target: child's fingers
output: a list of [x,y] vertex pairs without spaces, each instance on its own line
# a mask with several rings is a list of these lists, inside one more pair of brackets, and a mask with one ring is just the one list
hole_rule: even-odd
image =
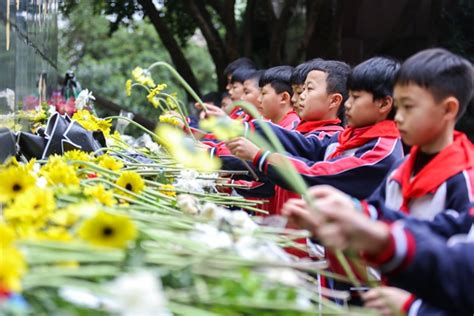
[[379,289],[380,288],[375,288],[370,290],[365,293],[364,294],[363,292],[361,296],[365,303],[366,302],[367,302],[375,300],[381,297],[381,295]]
[[327,185],[318,185],[310,188],[308,191],[311,196],[317,199],[323,198],[336,194],[341,192],[331,186]]
[[317,236],[321,239],[324,245],[330,248],[339,249],[343,250],[346,249],[348,244],[347,239],[340,225],[329,223],[325,223],[327,224],[322,224],[319,228],[317,232]]

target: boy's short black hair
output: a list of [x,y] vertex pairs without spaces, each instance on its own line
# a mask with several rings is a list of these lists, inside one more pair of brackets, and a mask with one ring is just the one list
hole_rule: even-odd
[[426,89],[433,95],[434,99],[438,102],[450,96],[454,96],[459,101],[459,111],[457,115],[458,120],[463,115],[473,98],[474,75],[473,68],[470,62],[459,56],[444,49],[438,48],[434,48],[421,51],[407,59],[402,65],[396,79],[396,85],[402,85],[415,84]]
[[232,74],[231,80],[230,81],[231,83],[238,82],[242,83],[246,80],[250,78],[256,70],[255,69],[247,68],[237,68]]
[[380,99],[389,96],[393,96],[393,89],[397,72],[400,68],[400,64],[395,60],[383,57],[374,57],[366,60],[354,67],[347,81],[348,89],[354,91],[366,91],[371,93],[375,99]]
[[313,69],[316,68],[321,68],[319,67],[315,67],[315,65],[319,62],[324,60],[320,58],[315,58],[313,59],[298,65],[299,66],[295,67],[291,77],[291,84],[294,85],[303,85],[309,72],[312,70],[320,70],[318,69]]
[[264,70],[257,70],[253,72],[252,72],[249,77],[244,80],[250,80],[255,81],[257,86],[259,86],[259,83],[260,79],[264,73],[266,71]]
[[246,68],[255,69],[256,67],[253,61],[250,59],[246,57],[242,57],[233,61],[226,66],[224,70],[224,76],[234,75],[233,74],[234,71],[240,68]]
[[269,83],[273,89],[279,94],[287,91],[291,95],[293,95],[293,90],[291,84],[291,77],[294,69],[292,66],[284,65],[282,66],[278,66],[270,68],[264,71],[264,72],[260,78],[259,82],[259,86],[263,87]]
[[304,63],[306,64],[305,69],[306,73],[305,78],[306,78],[310,71],[321,71],[327,74],[327,78],[326,76],[327,93],[337,93],[341,94],[343,98],[340,106],[338,110],[337,116],[344,122],[344,113],[345,111],[344,104],[348,98],[347,80],[351,72],[351,67],[347,64],[341,61],[333,60],[324,60],[320,58],[316,58]]
[[201,98],[201,100],[205,103],[210,103],[220,107],[220,106],[222,99],[222,94],[218,92],[213,91],[203,95]]
[[[392,59],[384,57],[373,57],[361,63],[354,67],[348,79],[347,84],[349,90],[356,91],[367,91],[373,95],[374,100],[384,98],[388,96],[393,96],[393,90],[396,76],[400,68],[400,63]],[[387,116],[387,119],[393,119],[397,109],[392,105],[392,109]]]

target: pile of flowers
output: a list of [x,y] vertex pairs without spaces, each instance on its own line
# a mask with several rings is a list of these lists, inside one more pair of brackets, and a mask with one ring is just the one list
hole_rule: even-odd
[[[1,249],[0,272],[0,311],[1,315],[38,314],[102,315],[107,314],[134,315],[282,315],[347,314],[348,310],[332,303],[324,297],[317,280],[309,276],[308,272],[323,273],[324,264],[310,261],[294,261],[282,248],[299,246],[295,240],[309,236],[305,231],[257,225],[248,212],[258,215],[257,202],[219,192],[216,187],[233,186],[219,175],[219,163],[198,147],[169,119],[161,120],[155,133],[140,127],[146,135],[134,140],[111,130],[113,118],[100,119],[84,108],[76,112],[72,118],[87,130],[103,132],[108,146],[91,153],[73,150],[41,160],[11,157],[0,166],[0,245]],[[140,84],[149,90],[149,102],[180,106],[173,94],[164,92],[166,85],[155,85],[149,70],[138,68],[133,71],[134,81],[127,82],[127,89]],[[87,102],[93,99],[88,91],[84,96]],[[34,123],[45,122],[43,108],[40,119]]]

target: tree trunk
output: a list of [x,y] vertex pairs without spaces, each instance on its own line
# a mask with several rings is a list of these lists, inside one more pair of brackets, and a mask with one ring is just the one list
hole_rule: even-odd
[[180,74],[195,91],[196,93],[200,94],[199,86],[190,66],[179,45],[171,32],[165,23],[161,20],[160,14],[151,0],[138,0],[139,4],[143,7],[144,13],[150,20],[161,39],[164,45],[168,51],[173,62],[177,70]]
[[282,53],[286,37],[286,29],[288,25],[290,20],[294,13],[297,0],[286,0],[283,5],[283,7],[280,15],[273,25],[271,37],[269,53],[270,65],[280,65],[282,62]]
[[206,40],[208,49],[215,66],[216,72],[218,79],[218,86],[219,90],[224,88],[227,82],[223,75],[224,68],[226,67],[228,61],[224,44],[217,30],[212,23],[212,18],[202,1],[198,0],[185,0],[186,6],[189,11],[189,13],[194,19]]

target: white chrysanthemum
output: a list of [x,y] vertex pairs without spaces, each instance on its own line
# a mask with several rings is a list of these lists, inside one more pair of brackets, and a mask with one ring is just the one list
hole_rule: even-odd
[[92,92],[87,89],[85,89],[80,92],[75,101],[75,106],[77,110],[81,110],[88,105],[89,102],[91,102],[91,100],[95,100],[95,98],[92,94]]
[[110,309],[111,312],[117,313],[123,316],[158,316],[171,315],[166,307],[167,301],[164,295],[160,280],[150,272],[146,271],[137,272],[123,275],[108,284],[107,288],[110,298],[116,303],[114,308]]

